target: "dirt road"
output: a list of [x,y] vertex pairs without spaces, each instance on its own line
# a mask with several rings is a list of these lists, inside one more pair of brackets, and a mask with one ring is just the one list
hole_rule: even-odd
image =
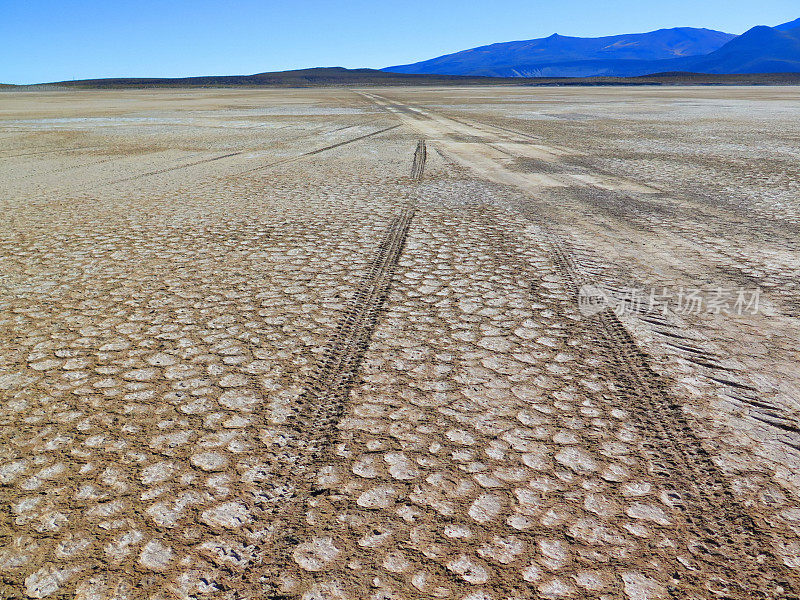
[[0,233],[0,598],[140,599],[144,598],[465,599],[582,598],[771,599],[800,597],[800,374],[797,345],[800,335],[800,227],[797,90],[792,88],[546,89],[542,88],[0,93],[0,181],[4,190]]

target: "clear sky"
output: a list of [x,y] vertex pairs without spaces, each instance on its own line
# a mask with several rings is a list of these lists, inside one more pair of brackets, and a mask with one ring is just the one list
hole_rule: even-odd
[[739,34],[757,24],[776,25],[800,17],[799,0],[671,0],[655,3],[650,0],[485,0],[479,3],[463,0],[348,1],[314,0],[304,1],[236,0],[212,2],[205,0],[0,0],[0,83],[28,83],[100,77],[232,75],[317,66],[380,67],[408,63],[489,43],[542,37],[555,33],[579,36],[595,36],[639,32],[675,26],[705,27]]

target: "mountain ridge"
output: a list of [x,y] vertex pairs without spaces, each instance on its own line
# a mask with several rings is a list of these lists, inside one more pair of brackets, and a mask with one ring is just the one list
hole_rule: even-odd
[[[415,63],[380,69],[348,69],[340,67],[320,67],[244,75],[165,78],[149,77],[88,79],[27,85],[0,84],[2,91],[49,86],[68,88],[187,87],[316,87],[321,86],[474,84],[575,85],[646,84],[642,78],[650,77],[649,83],[685,81],[715,83],[765,84],[771,81],[794,84],[800,75],[800,18],[774,27],[756,26],[739,36],[709,29],[681,27],[657,30],[641,34],[624,34],[594,38],[582,38],[553,34],[545,38],[490,44]],[[497,49],[513,48],[512,57],[491,57],[476,64],[467,64],[477,55],[489,55]],[[773,75],[769,77],[732,77],[725,79],[726,75]],[[453,69],[453,60],[461,73],[441,72]],[[692,74],[724,77],[692,77]]]
[[730,73],[800,72],[800,28],[783,30],[765,26],[756,26],[709,55],[688,61],[690,71],[715,74]]
[[800,41],[800,19],[774,27],[758,26],[739,36],[709,29],[682,27],[661,29],[646,33],[584,38],[556,34],[543,38],[496,43],[477,47],[410,64],[387,67],[383,71],[396,73],[512,77],[632,77],[664,72],[732,73],[800,72],[800,50],[794,40]]
[[495,43],[453,53],[418,63],[388,67],[384,70],[388,72],[464,75],[484,75],[507,76],[515,65],[536,63],[540,66],[580,60],[655,60],[706,54],[717,49],[737,36],[708,29],[678,27],[641,33],[585,38],[561,35],[556,33],[544,38]]
[[26,85],[0,84],[0,92],[30,91],[147,89],[170,88],[293,88],[328,87],[419,86],[576,86],[582,87],[603,86],[733,85],[800,85],[800,73],[733,75],[706,75],[683,72],[658,73],[651,76],[630,77],[512,78],[394,74],[371,69],[348,69],[340,67],[317,67],[313,68],[276,72],[268,72],[250,75],[218,76],[202,76],[179,78],[115,78],[76,80]]
[[790,30],[800,28],[800,18],[799,18],[792,21],[775,26],[774,29],[781,30]]

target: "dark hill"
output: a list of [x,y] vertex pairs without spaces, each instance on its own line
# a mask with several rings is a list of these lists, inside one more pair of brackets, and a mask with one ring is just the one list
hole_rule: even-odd
[[652,76],[624,77],[520,78],[472,77],[392,74],[366,69],[317,68],[283,72],[267,73],[245,76],[217,76],[182,78],[121,78],[69,81],[58,83],[24,86],[0,85],[0,90],[7,91],[21,90],[98,89],[174,88],[265,88],[288,87],[358,87],[402,85],[421,86],[425,85],[448,86],[481,85],[548,86],[594,86],[617,85],[631,86],[654,85],[800,85],[800,73],[732,75],[710,75],[682,72],[660,73]]
[[53,85],[61,87],[93,88],[162,87],[317,87],[326,86],[403,85],[443,85],[457,83],[463,84],[486,83],[485,77],[462,77],[442,75],[399,74],[370,69],[347,69],[340,67],[319,67],[306,69],[275,72],[268,72],[249,75],[188,77],[184,78],[114,78],[65,81],[41,85]]

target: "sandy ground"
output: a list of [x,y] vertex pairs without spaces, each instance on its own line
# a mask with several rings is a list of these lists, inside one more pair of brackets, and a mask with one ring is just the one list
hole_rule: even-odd
[[799,598],[800,588],[800,117],[799,88],[715,88],[248,90],[0,93],[0,598],[153,599],[464,599],[594,598],[610,600]]

